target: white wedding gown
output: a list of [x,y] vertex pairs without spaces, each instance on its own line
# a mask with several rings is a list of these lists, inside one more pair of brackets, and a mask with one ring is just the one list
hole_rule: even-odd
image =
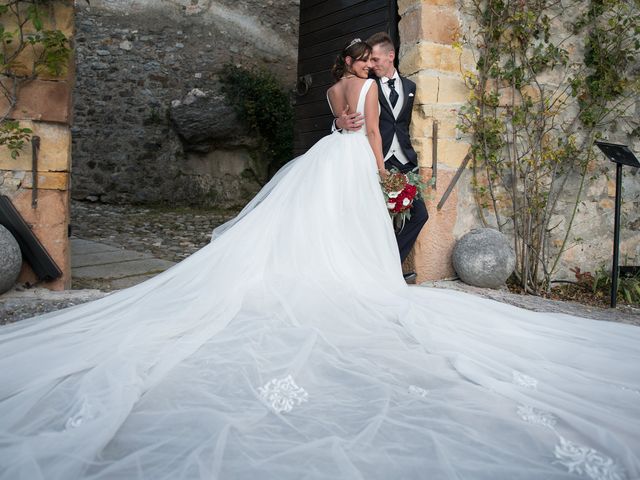
[[[378,181],[375,161],[363,129],[360,133],[327,135],[301,157],[289,163],[235,220],[216,230],[212,243],[164,273],[144,283],[93,302],[0,328],[0,478],[10,480],[135,479],[340,479],[351,480],[430,479],[557,479],[628,480],[640,478],[640,328],[625,325],[529,311],[455,292],[404,285],[396,243]],[[359,112],[372,82],[368,80],[360,95]]]

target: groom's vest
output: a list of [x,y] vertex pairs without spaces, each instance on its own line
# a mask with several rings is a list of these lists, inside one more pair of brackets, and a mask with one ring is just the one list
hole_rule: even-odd
[[411,144],[409,133],[409,127],[411,120],[412,111],[416,88],[415,83],[409,80],[404,77],[400,77],[403,88],[404,100],[402,108],[397,118],[394,117],[391,107],[383,93],[381,84],[379,79],[376,79],[378,86],[380,109],[379,129],[382,139],[383,154],[385,157],[393,141],[394,133],[398,136],[399,145],[409,161],[418,166],[417,155]]

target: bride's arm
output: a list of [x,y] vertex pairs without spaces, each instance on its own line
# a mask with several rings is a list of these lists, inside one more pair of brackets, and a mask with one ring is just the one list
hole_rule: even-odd
[[373,151],[378,169],[381,175],[385,175],[387,173],[384,165],[384,158],[382,152],[382,143],[379,128],[379,114],[378,91],[377,85],[373,85],[367,93],[365,101],[365,114],[368,140]]

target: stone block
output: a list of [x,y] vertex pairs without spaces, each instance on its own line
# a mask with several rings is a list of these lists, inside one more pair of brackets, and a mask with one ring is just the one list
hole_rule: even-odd
[[52,3],[53,9],[53,14],[50,19],[51,28],[60,30],[67,38],[71,38],[75,32],[75,6],[73,0],[59,0]]
[[459,140],[458,123],[459,119],[457,110],[449,107],[444,107],[440,105],[424,106],[418,108],[414,114],[414,119],[423,118],[427,121],[421,130],[417,130],[416,133],[425,132],[424,136],[429,138],[432,136],[434,120],[438,122],[438,139],[446,138]]
[[417,45],[412,45],[405,49],[401,47],[401,52],[399,60],[399,69],[402,74],[406,76],[412,75],[423,69],[421,55],[421,44],[415,44]]
[[[46,4],[39,3],[39,9],[41,13],[41,17],[43,30],[60,30],[68,39],[73,36],[75,29],[75,6],[73,0],[55,0],[46,2]],[[4,26],[6,31],[13,31],[17,30],[16,16],[9,13],[2,16],[0,20]],[[22,29],[25,34],[35,33],[36,31],[31,22],[27,22]],[[24,1],[20,7],[22,19],[26,18],[27,14],[26,10],[30,4]],[[32,50],[27,47],[27,51]]]
[[[15,59],[15,64],[12,68],[12,72],[18,75],[27,76],[31,76],[35,60],[41,57],[43,48],[39,45],[36,45],[32,48],[30,47],[22,51]],[[37,77],[39,80],[62,81],[69,81],[73,76],[73,52],[71,52],[67,64],[58,75],[51,73],[44,69],[40,69],[37,73]]]
[[[42,80],[38,79],[19,85],[17,92],[17,104],[9,116],[11,118],[21,120],[31,120],[57,122],[67,124],[71,122],[71,82]],[[3,95],[0,99],[0,112],[8,111],[9,105]],[[7,88],[11,88],[9,79],[0,80]]]
[[456,9],[436,4],[428,4],[424,3],[420,9],[421,39],[426,41],[449,45],[453,44],[460,37],[460,26]]
[[426,5],[445,6],[449,6],[453,7],[457,6],[457,0],[422,0],[421,4]]
[[398,14],[402,17],[409,12],[421,6],[423,2],[422,0],[398,0],[397,5],[398,3]]
[[437,102],[443,104],[465,104],[468,100],[470,91],[462,79],[449,76],[440,77],[438,97]]
[[540,89],[537,86],[533,85],[525,85],[521,90],[522,94],[527,96],[531,98],[533,102],[537,102],[540,101],[541,95]]
[[599,201],[598,204],[602,209],[609,211],[613,211],[615,206],[615,205],[614,201],[608,198],[606,198]]
[[[451,260],[453,250],[455,243],[453,232],[457,216],[457,189],[453,190],[442,210],[437,211],[437,204],[454,175],[454,171],[438,170],[437,190],[432,190],[430,197],[425,201],[429,215],[429,219],[417,239],[413,252],[413,263],[417,276],[417,283],[432,280],[451,278],[455,275]],[[430,179],[431,169],[424,169],[426,177]]]
[[[69,190],[69,184],[70,176],[68,172],[39,172],[37,180],[38,182],[37,190],[59,190],[64,191]],[[21,186],[27,189],[33,189],[33,178],[31,174],[27,174],[24,179]]]
[[[49,30],[56,29],[60,30],[68,36],[74,33],[74,24],[75,8],[73,0],[53,0],[45,3],[39,2],[39,9],[44,30]],[[13,14],[7,13],[1,18],[6,30],[18,28]],[[26,18],[27,14],[28,3],[24,2],[20,7],[20,11],[22,18]],[[29,21],[24,28],[24,33],[32,33],[36,30]]]
[[407,11],[401,18],[398,25],[401,45],[417,44],[423,37],[422,19],[421,10],[422,9],[417,8]]
[[415,104],[421,105],[422,104],[429,104],[438,103],[439,85],[440,80],[439,77],[425,74],[425,72],[421,72],[411,78],[416,84],[416,95]]
[[425,41],[449,45],[453,44],[459,37],[460,26],[456,9],[445,6],[422,4],[420,8],[415,8],[407,10],[402,16],[398,26],[399,27],[400,39],[402,44],[411,44]]
[[422,71],[410,77],[416,84],[416,104],[421,105],[446,104],[453,104],[458,105],[467,103],[470,92],[463,80],[460,77],[448,75],[433,75],[433,73],[428,71]]
[[[455,169],[459,167],[470,148],[469,144],[465,142],[447,139],[439,139],[438,144],[438,165]],[[418,155],[421,166],[432,166],[432,138],[412,138],[412,143]]]
[[[21,190],[12,200],[13,204],[23,217],[49,254],[63,272],[63,276],[52,282],[46,282],[42,286],[54,290],[63,290],[71,287],[71,277],[70,254],[68,234],[69,214],[69,191],[49,190],[43,190],[39,192],[38,205],[36,209],[31,209],[31,190]],[[29,266],[24,261],[18,283],[28,282],[32,284],[37,283],[37,278]]]
[[401,17],[406,13],[414,9],[418,8],[422,6],[443,6],[456,7],[457,5],[456,0],[398,0],[398,13]]
[[445,139],[456,139],[457,126],[455,122],[450,122],[439,120],[433,117],[429,117],[419,121],[417,123],[424,122],[421,130],[425,135],[421,138],[426,139],[431,139],[433,135],[433,126],[434,122],[438,121],[438,128],[437,133],[438,137],[438,141]]
[[[40,137],[40,148],[38,158],[38,171],[63,172],[71,171],[71,133],[67,126],[58,124],[50,123],[27,121],[21,121],[21,126],[32,129],[34,134]],[[12,159],[6,147],[0,147],[0,170],[15,170],[30,171],[32,167],[32,149],[31,144],[25,145],[17,159]]]
[[420,42],[419,44],[409,47],[404,53],[400,59],[399,68],[404,75],[411,75],[421,70],[432,70],[459,74],[463,70],[470,70],[474,68],[473,56],[469,50],[465,49],[461,51],[450,46],[431,42]]
[[427,117],[419,115],[414,115],[410,127],[410,136],[412,140],[416,140],[422,138],[426,138],[431,137],[432,133],[432,127],[433,121],[432,117]]

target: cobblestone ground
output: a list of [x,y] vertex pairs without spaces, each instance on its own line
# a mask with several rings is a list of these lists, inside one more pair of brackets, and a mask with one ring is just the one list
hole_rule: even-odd
[[[151,254],[155,257],[175,262],[179,262],[210,242],[211,230],[234,216],[238,212],[232,211],[199,210],[185,207],[175,208],[160,207],[156,208],[79,202],[73,201],[71,207],[72,236],[108,244],[112,246]],[[18,286],[15,290],[0,296],[0,325],[5,324],[49,312],[69,307],[104,296],[106,293],[95,290],[86,290],[63,292],[52,292],[42,289],[24,289]],[[87,288],[82,282],[76,282],[76,287]]]
[[83,239],[96,241],[117,247],[151,254],[157,258],[177,262],[182,260],[207,244],[210,240],[211,233],[214,228],[235,216],[237,212],[232,211],[199,210],[186,207],[176,208],[154,208],[79,202],[74,201],[71,208],[72,226],[72,235]]
[[8,324],[16,321],[78,305],[82,303],[103,297],[108,293],[97,290],[87,290],[59,292],[53,292],[43,288],[25,289],[17,286],[17,288],[0,296],[0,325]]
[[[158,258],[178,262],[208,244],[212,229],[234,216],[236,212],[200,210],[185,208],[153,208],[72,202],[72,224],[73,236],[104,243],[117,247],[151,254]],[[547,311],[571,314],[596,319],[640,325],[640,310],[628,307],[622,307],[615,310],[594,308],[571,302],[562,302],[535,297],[518,295],[503,290],[481,289],[469,286],[457,281],[439,281],[423,285],[439,288],[455,289],[536,311]],[[60,309],[104,296],[104,292],[93,290],[81,290],[77,292],[41,292],[34,290],[11,292],[0,297],[0,324],[8,323],[39,314]]]

